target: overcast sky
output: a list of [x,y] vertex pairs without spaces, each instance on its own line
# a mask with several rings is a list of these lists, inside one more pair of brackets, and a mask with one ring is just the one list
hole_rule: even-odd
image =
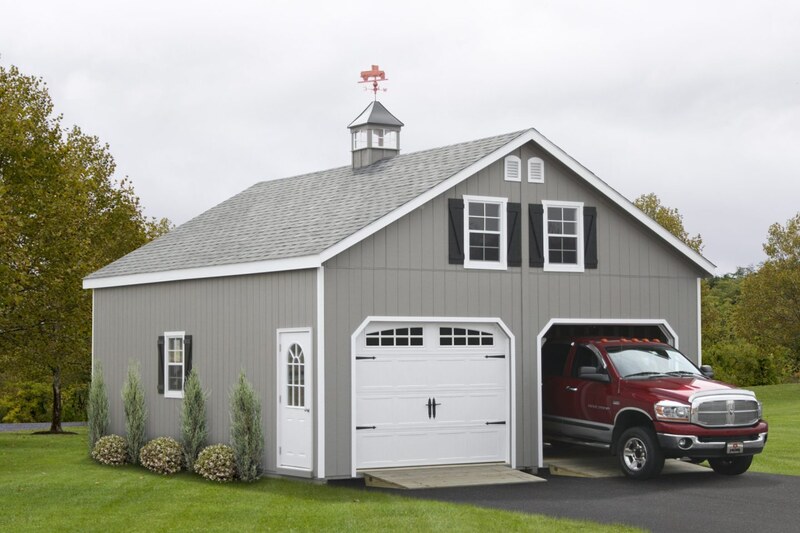
[[148,214],[182,223],[256,182],[350,164],[347,125],[372,98],[357,82],[359,72],[379,63],[390,81],[380,99],[404,124],[404,153],[534,127],[628,198],[653,191],[683,214],[687,231],[703,235],[706,254],[721,274],[765,259],[761,247],[771,222],[784,222],[800,210],[800,2],[491,1],[415,2],[163,2],[49,2],[0,0],[0,63],[44,78],[66,125],[76,124],[110,144],[120,176],[130,176]]

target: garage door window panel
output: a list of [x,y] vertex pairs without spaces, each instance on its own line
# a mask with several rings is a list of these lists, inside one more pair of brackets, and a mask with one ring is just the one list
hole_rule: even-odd
[[367,333],[365,337],[365,343],[367,347],[420,347],[424,345],[423,327],[402,327],[404,328],[386,329]]
[[440,346],[494,346],[494,341],[493,333],[472,329],[456,327],[439,327],[439,342]]

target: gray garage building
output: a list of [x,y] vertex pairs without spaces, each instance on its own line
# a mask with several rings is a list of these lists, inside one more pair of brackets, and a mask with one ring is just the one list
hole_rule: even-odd
[[112,431],[123,433],[124,420],[119,392],[129,360],[139,361],[148,397],[148,437],[177,436],[184,377],[192,367],[210,393],[208,406],[211,442],[229,441],[228,394],[240,370],[244,370],[262,398],[266,472],[327,479],[357,476],[360,470],[378,467],[497,462],[520,468],[542,467],[540,351],[546,337],[586,333],[664,338],[700,363],[700,278],[712,274],[715,266],[652,221],[603,181],[534,129],[400,155],[401,122],[376,100],[351,125],[352,165],[255,185],[84,279],[84,287],[93,291],[93,359],[102,362],[110,392]]

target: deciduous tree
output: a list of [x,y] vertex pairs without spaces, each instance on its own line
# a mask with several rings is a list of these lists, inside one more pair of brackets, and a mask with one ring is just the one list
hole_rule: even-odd
[[53,105],[45,83],[39,78],[22,74],[16,67],[0,67],[0,364],[13,369],[18,378],[48,380],[52,387],[52,412],[51,431],[60,433],[62,412],[61,389],[65,382],[88,381],[90,373],[91,313],[91,293],[82,289],[81,279],[86,275],[144,244],[170,227],[168,221],[146,219],[129,181],[114,179],[115,164],[108,147],[96,137],[84,134],[78,127],[63,129],[61,115],[53,115]]
[[676,208],[671,208],[663,205],[657,195],[653,193],[640,195],[633,204],[671,233],[677,237],[695,251],[701,252],[703,247],[702,238],[699,234],[692,236],[685,230],[683,223],[683,217]]
[[740,302],[735,314],[736,328],[739,335],[753,343],[765,348],[780,346],[788,348],[793,357],[794,371],[800,370],[800,212],[783,225],[776,223],[769,227],[767,241],[763,246],[768,258],[757,271],[742,281]]

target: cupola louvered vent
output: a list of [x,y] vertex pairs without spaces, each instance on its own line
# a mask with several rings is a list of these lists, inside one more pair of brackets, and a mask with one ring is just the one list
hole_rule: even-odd
[[528,160],[528,181],[534,183],[544,183],[544,164],[543,160],[537,157],[533,157]]
[[518,182],[521,181],[521,161],[519,157],[513,156],[509,156],[505,158],[505,180],[508,181]]

